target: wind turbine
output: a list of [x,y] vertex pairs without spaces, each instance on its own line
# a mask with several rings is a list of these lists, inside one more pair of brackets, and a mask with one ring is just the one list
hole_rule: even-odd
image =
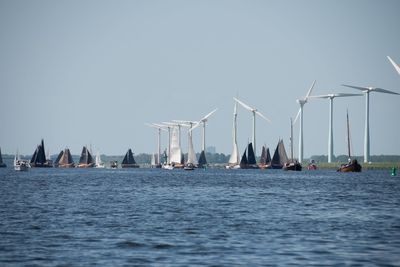
[[368,163],[369,162],[370,154],[370,144],[369,125],[369,94],[372,92],[386,93],[389,94],[400,95],[400,94],[397,93],[392,91],[380,88],[374,87],[364,87],[348,85],[343,84],[342,86],[344,86],[359,90],[360,90],[365,94],[366,98],[365,120],[365,126],[364,147],[364,163]]
[[255,136],[256,128],[256,114],[260,116],[262,118],[269,122],[271,122],[271,121],[256,109],[249,106],[244,103],[238,99],[234,97],[233,99],[243,107],[248,110],[252,112],[253,116],[253,125],[252,140],[254,151],[255,156],[256,154],[256,140]]
[[388,59],[394,67],[399,74],[400,74],[400,66],[393,61],[388,55],[387,57]]
[[216,108],[198,121],[194,124],[194,126],[190,128],[191,131],[198,127],[200,124],[201,122],[203,125],[202,144],[202,151],[206,152],[205,151],[205,143],[206,129],[206,123],[211,115],[217,111],[217,108]]
[[309,99],[314,99],[312,98],[319,99],[329,99],[330,104],[329,121],[329,129],[328,148],[328,162],[331,163],[333,158],[333,131],[333,102],[334,98],[339,97],[361,96],[363,94],[354,94],[340,93],[336,93],[334,94],[330,94],[314,96],[309,96]]
[[308,98],[309,98],[312,91],[315,85],[316,81],[317,80],[314,80],[306,96],[302,99],[297,99],[297,103],[299,103],[300,107],[299,111],[298,112],[294,121],[295,124],[296,122],[300,115],[300,121],[299,140],[299,163],[302,163],[303,159],[303,115],[303,107],[307,102]]
[[168,131],[164,129],[166,128],[166,126],[154,123],[146,123],[146,125],[150,127],[155,128],[158,130],[158,151],[157,160],[158,160],[157,164],[161,164],[160,158],[161,150],[161,140],[160,142],[161,136],[161,130]]

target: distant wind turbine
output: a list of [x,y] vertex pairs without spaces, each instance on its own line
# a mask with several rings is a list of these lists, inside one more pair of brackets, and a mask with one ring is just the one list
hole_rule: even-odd
[[157,164],[161,164],[160,158],[161,150],[161,140],[160,142],[161,136],[161,130],[168,131],[164,129],[166,128],[166,126],[154,123],[146,123],[146,125],[150,127],[155,128],[158,130],[158,151],[157,160],[158,160]]
[[394,67],[398,73],[399,75],[400,73],[400,66],[393,61],[388,55],[387,57],[388,59]]
[[314,99],[312,98],[319,99],[329,99],[330,101],[329,123],[329,129],[328,148],[328,162],[331,163],[333,158],[334,145],[333,140],[333,102],[334,98],[339,97],[361,96],[363,94],[356,94],[338,93],[334,93],[336,94],[331,94],[314,96],[310,96],[309,99]]
[[202,122],[203,126],[202,141],[202,151],[206,152],[205,151],[205,145],[206,127],[206,123],[211,115],[217,111],[217,108],[216,108],[205,116],[195,123],[193,127],[190,128],[191,131],[198,127]]
[[364,147],[364,163],[368,163],[370,159],[370,144],[369,125],[369,94],[372,92],[386,93],[389,94],[400,95],[400,94],[397,93],[392,91],[380,88],[372,87],[364,87],[348,85],[343,84],[342,86],[344,86],[359,90],[360,90],[365,94],[366,98],[365,120],[365,126]]
[[254,150],[254,154],[256,155],[256,136],[255,138],[256,132],[256,114],[258,115],[265,120],[269,122],[271,122],[271,121],[256,109],[249,106],[238,99],[234,97],[233,99],[243,107],[253,113],[253,123],[252,142]]
[[303,149],[303,107],[308,100],[313,89],[315,85],[316,82],[315,79],[306,95],[303,99],[297,99],[297,103],[299,103],[300,107],[299,111],[298,112],[294,121],[295,124],[297,120],[300,116],[300,121],[299,140],[299,163],[302,163],[303,159],[303,154],[304,156]]

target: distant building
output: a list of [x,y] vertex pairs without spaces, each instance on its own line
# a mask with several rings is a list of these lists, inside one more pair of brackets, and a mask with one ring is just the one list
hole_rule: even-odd
[[216,147],[214,146],[209,146],[206,148],[206,152],[208,153],[215,154],[216,152]]

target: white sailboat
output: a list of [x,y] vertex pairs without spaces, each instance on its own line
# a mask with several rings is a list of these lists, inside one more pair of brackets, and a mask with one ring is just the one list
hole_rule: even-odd
[[182,165],[181,162],[182,151],[180,145],[180,126],[178,125],[179,126],[175,126],[172,128],[171,141],[171,149],[170,154],[171,152],[170,161],[171,165],[177,167]]
[[240,169],[240,163],[238,150],[237,139],[237,103],[236,101],[234,105],[233,122],[232,136],[233,140],[233,148],[227,167],[226,165],[226,169]]
[[198,163],[194,149],[193,145],[192,136],[192,132],[189,128],[188,133],[188,158],[186,164],[184,168],[186,170],[193,170],[194,168]]
[[27,171],[29,167],[29,165],[28,161],[20,159],[20,154],[19,156],[18,149],[14,159],[14,170],[19,171]]
[[105,168],[105,164],[103,163],[101,159],[100,154],[98,151],[95,158],[95,168]]

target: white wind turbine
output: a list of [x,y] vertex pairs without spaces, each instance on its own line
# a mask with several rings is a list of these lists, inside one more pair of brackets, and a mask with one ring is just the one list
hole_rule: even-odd
[[365,94],[366,98],[365,120],[365,126],[364,147],[364,163],[368,163],[370,158],[370,144],[369,125],[369,94],[372,92],[386,93],[389,94],[400,95],[400,94],[397,93],[392,91],[380,88],[372,87],[362,87],[358,86],[346,85],[342,85],[348,87],[355,89],[360,90]]
[[160,158],[161,152],[161,140],[160,142],[161,136],[161,130],[168,131],[164,129],[168,127],[166,127],[166,126],[154,123],[146,123],[147,126],[154,128],[156,128],[158,132],[158,140],[157,138],[158,144],[158,151],[157,160],[158,160],[157,164],[161,164]]
[[255,135],[256,129],[256,114],[260,116],[262,118],[269,122],[271,122],[271,121],[256,109],[249,106],[244,103],[238,99],[234,97],[233,99],[243,107],[248,110],[252,112],[253,116],[253,127],[252,138],[252,142],[255,156],[256,154],[256,139]]
[[398,73],[399,75],[400,73],[400,66],[393,61],[388,55],[387,57],[388,59],[394,67]]
[[190,128],[191,131],[198,127],[202,122],[203,126],[202,141],[202,152],[203,150],[205,154],[205,145],[206,127],[206,123],[211,115],[217,111],[217,108],[216,108],[194,124],[194,126]]
[[354,94],[340,93],[336,93],[334,94],[330,94],[314,96],[309,96],[309,99],[315,98],[316,99],[329,99],[330,104],[329,121],[329,129],[328,148],[328,162],[331,163],[333,158],[334,145],[333,144],[333,102],[334,98],[339,97],[361,96],[363,94]]
[[298,158],[299,163],[302,163],[303,159],[303,153],[304,155],[303,148],[303,107],[309,98],[312,91],[316,82],[315,80],[314,80],[306,96],[302,99],[297,99],[298,104],[299,102],[300,108],[298,112],[294,121],[295,124],[297,120],[300,116],[300,121],[299,140],[299,160]]

